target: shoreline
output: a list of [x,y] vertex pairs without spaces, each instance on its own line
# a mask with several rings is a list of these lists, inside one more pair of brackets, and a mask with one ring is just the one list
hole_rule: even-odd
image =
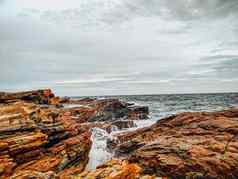
[[[172,178],[236,178],[238,174],[238,141],[236,137],[238,133],[238,108],[231,109],[219,112],[185,112],[163,118],[152,125],[131,130],[141,120],[148,120],[149,114],[149,106],[140,106],[113,98],[100,99],[88,98],[77,99],[66,97],[56,97],[50,89],[13,93],[0,93],[0,178],[22,179],[26,177],[33,177],[45,179],[51,178],[56,179],[73,178],[77,179],[86,178],[104,178],[108,177],[112,179],[122,178],[129,179],[139,178],[152,179],[157,177]],[[111,136],[106,139],[105,149],[111,154],[111,160],[99,163],[96,170],[86,170],[94,144],[92,140],[92,129],[99,129]],[[103,135],[99,132],[94,135]],[[93,154],[100,155],[100,153]]]

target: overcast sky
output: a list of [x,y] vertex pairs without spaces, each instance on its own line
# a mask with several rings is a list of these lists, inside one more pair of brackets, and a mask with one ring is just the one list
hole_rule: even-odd
[[0,0],[0,91],[12,91],[36,88],[52,88],[59,95],[101,95],[124,94],[149,94],[172,93],[232,92],[238,92],[238,0],[232,0],[49,0]]

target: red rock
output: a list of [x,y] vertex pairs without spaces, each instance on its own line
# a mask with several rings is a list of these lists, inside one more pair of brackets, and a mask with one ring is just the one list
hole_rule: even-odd
[[83,172],[84,168],[83,166],[81,167],[82,166],[78,167],[80,166],[76,167],[72,167],[62,170],[64,171],[59,172],[57,176],[58,176],[59,179],[72,179],[73,177],[74,176],[79,174]]
[[20,171],[16,173],[12,176],[11,175],[11,179],[56,179],[59,177],[56,177],[56,174],[52,172],[48,172],[44,173],[42,172],[38,172],[34,170],[22,170],[24,171]]
[[[115,99],[107,99],[103,100],[93,99],[85,99],[75,102],[82,106],[71,108],[63,108],[62,104],[67,103],[73,103],[70,99],[65,100],[54,95],[51,90],[37,90],[24,92],[10,93],[0,93],[0,178],[40,178],[44,179],[49,178],[65,178],[74,174],[78,174],[83,171],[89,159],[88,156],[92,144],[91,139],[91,133],[89,132],[92,127],[100,127],[110,132],[113,126],[117,126],[120,129],[134,126],[133,121],[125,120],[117,121],[122,117],[127,119],[129,109],[127,104]],[[108,121],[104,122],[89,123],[89,121],[96,121]]]
[[19,165],[14,171],[18,173],[20,171],[26,170],[42,172],[44,173],[49,171],[53,171],[56,173],[73,166],[78,166],[84,169],[87,163],[88,159],[88,154],[90,150],[91,144],[90,137],[90,133],[83,133],[83,134],[64,140],[57,144],[51,147],[45,152],[43,156],[36,160],[33,160],[29,162]]
[[2,179],[9,178],[9,177],[12,173],[16,165],[16,164],[13,160],[9,155],[0,155],[0,175]]
[[0,95],[0,102],[5,102],[3,103],[16,101],[18,100],[21,100],[33,102],[40,104],[49,104],[49,102],[50,98],[54,97],[54,95],[51,91],[50,89],[46,89],[42,90],[29,91],[21,92],[11,93],[1,92]]
[[173,178],[197,177],[198,178],[238,178],[238,140],[237,136],[238,132],[238,122],[237,118],[238,114],[238,110],[233,109],[228,111],[207,113],[183,113],[159,120],[156,124],[131,132],[124,133],[117,136],[117,141],[116,152],[119,156],[123,155],[129,158],[130,162],[139,164],[142,168],[144,173],[155,174],[158,176],[167,176]]
[[129,162],[125,160],[126,161],[118,160],[111,160],[97,167],[98,168],[94,171],[85,171],[82,173],[78,175],[73,176],[72,178],[75,179],[83,179],[87,178],[94,179],[154,179],[157,177],[146,175],[142,175],[141,172],[141,168],[137,165]]
[[49,99],[49,104],[56,105],[60,104],[61,102],[61,101],[60,97],[53,97]]
[[62,161],[62,158],[59,156],[47,156],[47,155],[37,160],[33,160],[27,163],[20,165],[16,168],[15,172],[17,172],[25,170],[37,171],[41,172],[56,171],[58,170],[58,167]]

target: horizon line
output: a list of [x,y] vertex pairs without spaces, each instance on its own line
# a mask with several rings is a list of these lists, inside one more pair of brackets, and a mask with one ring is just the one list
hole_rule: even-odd
[[203,95],[218,94],[238,94],[238,92],[203,92],[197,93],[192,92],[190,93],[161,93],[155,94],[157,93],[147,94],[122,94],[106,95],[89,95],[73,96],[68,96],[73,98],[82,97],[107,97],[122,96],[152,96],[167,95],[199,95],[199,94]]

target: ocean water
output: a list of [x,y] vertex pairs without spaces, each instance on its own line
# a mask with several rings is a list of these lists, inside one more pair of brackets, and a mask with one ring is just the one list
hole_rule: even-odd
[[113,96],[119,98],[124,101],[135,102],[136,104],[149,106],[151,119],[154,120],[158,120],[163,117],[181,112],[185,112],[192,111],[190,112],[199,111],[217,111],[234,107],[238,107],[238,93],[219,93],[215,94],[181,94],[159,95],[147,95],[117,96]]
[[[238,93],[223,93],[218,94],[184,94],[162,95],[141,95],[119,96],[98,96],[98,98],[118,98],[124,101],[131,102],[140,105],[144,105],[149,106],[150,112],[150,118],[146,120],[135,121],[137,126],[137,127],[124,130],[124,131],[133,130],[138,128],[147,126],[151,125],[161,118],[174,114],[182,112],[195,111],[217,111],[227,109],[233,107],[238,107]],[[106,142],[108,138],[112,138],[114,134],[122,131],[115,130],[110,134],[101,129],[95,128],[92,131],[92,138],[93,144],[89,155],[90,159],[87,168],[90,169],[95,169],[97,165],[101,164],[109,159],[113,158],[113,153],[108,152],[106,146]]]

